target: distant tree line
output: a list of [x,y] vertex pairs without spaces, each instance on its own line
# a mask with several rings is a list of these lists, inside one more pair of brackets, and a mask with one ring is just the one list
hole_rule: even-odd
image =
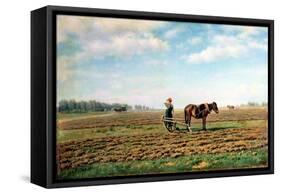
[[136,111],[146,111],[150,110],[150,108],[144,105],[135,105],[134,107]]
[[247,107],[245,106],[250,107],[264,107],[268,105],[268,103],[266,102],[259,103],[257,102],[249,102],[246,104],[242,104],[239,106],[243,107]]
[[60,102],[59,100],[58,111],[59,112],[93,112],[110,111],[114,109],[115,108],[126,107],[126,110],[132,110],[132,106],[125,104],[114,103],[112,104],[101,102],[94,100],[85,101],[67,100],[61,100]]

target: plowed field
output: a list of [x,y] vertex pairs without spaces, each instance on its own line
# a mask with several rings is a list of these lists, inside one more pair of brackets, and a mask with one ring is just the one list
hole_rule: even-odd
[[[193,156],[205,154],[208,155],[214,155],[228,153],[238,157],[241,153],[253,150],[266,149],[268,144],[267,115],[266,109],[258,109],[224,110],[217,114],[212,113],[208,119],[208,131],[200,131],[201,125],[200,120],[192,120],[195,131],[191,133],[182,131],[171,133],[167,132],[162,126],[160,120],[161,112],[123,113],[114,113],[95,116],[96,115],[78,118],[66,119],[61,118],[58,122],[57,165],[59,173],[73,169],[77,169],[97,164],[119,164],[131,162],[152,161],[162,159],[173,159]],[[266,160],[260,163],[254,164],[251,163],[249,167],[263,167],[267,165]],[[207,168],[208,161],[200,162],[202,169]],[[181,113],[176,113],[176,119],[184,118]],[[117,175],[127,175],[124,172]]]

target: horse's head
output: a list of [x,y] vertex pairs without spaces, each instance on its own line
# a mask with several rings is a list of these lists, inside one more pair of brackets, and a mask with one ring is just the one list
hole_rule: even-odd
[[218,114],[219,112],[219,108],[218,110],[217,104],[218,103],[214,102],[212,104],[213,107],[213,111]]

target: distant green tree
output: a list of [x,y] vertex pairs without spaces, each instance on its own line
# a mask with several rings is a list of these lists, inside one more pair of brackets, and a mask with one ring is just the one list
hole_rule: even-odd
[[[57,110],[60,112],[89,112],[106,111],[110,111],[116,108],[126,107],[126,110],[132,110],[133,107],[127,104],[114,103],[112,104],[101,102],[99,102],[95,100],[83,101],[85,100],[80,101],[76,101],[73,99],[69,100],[63,100],[59,101],[59,104]],[[137,109],[142,109],[142,107],[141,105],[137,105]]]
[[72,111],[76,109],[76,101],[74,100],[69,100],[68,103],[68,107],[70,111]]
[[59,103],[59,111],[62,112],[68,112],[69,110],[68,101],[66,100],[61,100]]

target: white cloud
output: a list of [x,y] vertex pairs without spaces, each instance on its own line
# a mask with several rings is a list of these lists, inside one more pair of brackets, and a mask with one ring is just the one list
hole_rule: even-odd
[[255,36],[262,32],[266,32],[265,31],[266,28],[262,27],[246,26],[242,26],[228,25],[224,25],[221,27],[224,32],[228,34],[235,33],[239,33],[239,37],[242,38],[246,38],[250,36]]
[[166,23],[164,22],[158,21],[144,20],[126,19],[122,19],[110,18],[100,19],[96,18],[94,21],[94,27],[101,29],[102,29],[102,31],[111,33],[128,32],[145,32],[150,31],[156,28],[160,27]]
[[150,60],[146,60],[145,63],[142,64],[148,66],[152,67],[163,68],[167,68],[169,65],[168,61],[163,59],[148,59]]
[[168,48],[168,43],[153,35],[152,31],[164,25],[165,23],[161,21],[138,20],[130,19],[120,19],[77,16],[58,16],[57,29],[57,42],[59,43],[64,41],[69,34],[75,34],[78,38],[83,48],[82,49],[84,53],[82,57],[94,57],[101,58],[107,56],[129,56],[142,54],[145,52],[153,52],[162,51]]
[[73,74],[73,69],[69,68],[71,67],[68,65],[73,63],[73,59],[70,57],[58,57],[57,60],[57,80],[60,81],[65,81],[69,79]]
[[189,63],[193,63],[194,64],[211,62],[227,58],[233,58],[241,56],[246,54],[252,49],[256,49],[267,50],[267,41],[258,41],[252,37],[260,33],[260,28],[256,29],[255,27],[240,27],[226,26],[225,30],[233,33],[234,28],[238,33],[237,35],[227,34],[216,35],[212,38],[209,46],[202,50],[182,57],[184,59]]
[[209,92],[209,95],[214,97],[219,103],[219,106],[225,106],[229,104],[238,105],[252,101],[254,102],[258,102],[267,101],[267,92],[266,94],[267,89],[267,85],[266,85],[262,83],[258,83],[250,82],[252,83],[237,84],[233,84],[229,85],[229,89],[227,90],[224,85],[220,86],[216,85],[213,90]]
[[[58,80],[68,84],[58,89],[58,94],[59,98],[66,98],[96,99],[105,102],[116,102],[134,104],[142,104],[153,107],[163,107],[163,102],[167,97],[172,96],[175,101],[175,108],[183,108],[188,103],[196,103],[218,101],[219,105],[246,102],[250,100],[259,101],[265,94],[266,83],[257,83],[254,81],[248,84],[240,84],[235,82],[235,78],[240,79],[242,75],[240,72],[228,74],[222,71],[221,75],[212,75],[215,79],[208,82],[203,85],[187,84],[185,77],[180,83],[172,75],[170,78],[170,68],[164,68],[170,65],[166,60],[149,59],[144,61],[143,65],[151,66],[150,71],[157,69],[152,76],[137,75],[125,76],[119,73],[117,68],[113,68],[111,72],[100,73],[100,71],[77,72],[83,70],[80,68],[76,68],[75,64],[84,59],[94,56],[98,57],[117,56],[128,57],[147,53],[163,51],[169,48],[168,43],[153,35],[152,31],[157,27],[161,27],[162,23],[158,22],[133,20],[124,20],[124,21],[113,19],[97,20],[87,17],[67,17],[58,24],[58,42],[62,42],[70,33],[75,33],[81,42],[83,52],[75,53],[70,56],[64,56],[58,57]],[[247,53],[251,49],[266,49],[267,44],[266,40],[259,42],[251,38],[259,33],[251,29],[238,29],[239,36],[234,36],[230,30],[229,33],[212,36],[211,45],[201,51],[185,56],[185,60],[192,63],[210,62],[224,58],[233,57],[237,57]],[[91,87],[93,85],[92,78],[99,78],[107,83],[108,87],[101,86]],[[193,37],[187,44],[197,45],[203,42],[202,37]],[[72,79],[77,74],[85,79],[83,83]],[[261,77],[259,80],[264,81],[264,71],[260,71]],[[177,36],[176,32],[170,32],[170,36]],[[173,70],[172,74],[176,75],[178,70]],[[248,74],[253,75],[252,69],[250,69]],[[257,77],[257,71],[255,68],[254,76]],[[246,74],[247,81],[250,80]],[[88,86],[90,90],[85,91]],[[158,70],[158,65],[162,67]],[[231,78],[228,82],[226,78]],[[233,83],[233,85],[228,85],[228,83]],[[121,60],[120,66],[123,65]]]
[[197,45],[201,43],[202,42],[202,38],[200,37],[193,37],[193,39],[192,37],[190,41],[187,41],[192,45]]
[[187,61],[187,62],[196,64],[198,63],[207,62],[211,62],[220,59],[230,57],[236,57],[246,52],[247,50],[248,49],[246,45],[242,44],[233,37],[230,37],[218,35],[219,36],[214,37],[214,42],[216,42],[216,45],[210,46],[200,52],[191,54],[186,57]]
[[178,36],[179,33],[183,31],[183,28],[179,27],[175,28],[169,30],[164,33],[164,37],[168,39],[174,38],[174,37]]
[[195,53],[187,57],[187,61],[190,63],[196,64],[198,63],[211,62],[219,58],[227,57],[230,55],[234,56],[235,54],[240,52],[240,48],[228,47],[223,47],[225,48],[219,47],[208,47],[208,48],[204,50],[199,53]]
[[251,42],[247,45],[251,48],[259,49],[263,50],[267,50],[268,46],[268,44],[266,43],[253,42],[255,41]]
[[[146,52],[162,52],[168,48],[168,43],[153,35],[152,31],[164,25],[165,23],[160,21],[138,20],[122,19],[104,18],[80,16],[69,16],[59,15],[57,18],[57,43],[61,43],[67,40],[70,35],[76,35],[72,38],[77,38],[82,48],[76,49],[79,51],[68,55],[59,55],[57,58],[57,80],[61,82],[71,81],[73,76],[77,75],[79,70],[79,75],[83,74],[87,74],[87,77],[93,77],[93,75],[88,75],[87,72],[82,72],[81,68],[76,67],[80,61],[91,58],[102,58],[108,56],[113,56],[130,57],[136,55],[140,55]],[[121,86],[115,85],[116,88]],[[94,76],[98,77],[101,75],[96,75]]]
[[93,26],[93,22],[91,18],[92,17],[72,16],[59,15],[58,17],[57,15],[57,41],[58,43],[63,42],[67,37],[69,32],[70,33],[74,33],[78,35],[81,33],[85,33],[90,30],[91,30]]
[[167,50],[168,46],[167,42],[164,41],[148,33],[144,35],[141,36],[137,34],[131,33],[126,33],[123,35],[115,36],[110,38],[110,40],[99,40],[93,41],[88,44],[89,50],[93,56],[101,57],[108,56],[123,56],[121,57],[127,56],[138,55],[148,51],[151,52]]

